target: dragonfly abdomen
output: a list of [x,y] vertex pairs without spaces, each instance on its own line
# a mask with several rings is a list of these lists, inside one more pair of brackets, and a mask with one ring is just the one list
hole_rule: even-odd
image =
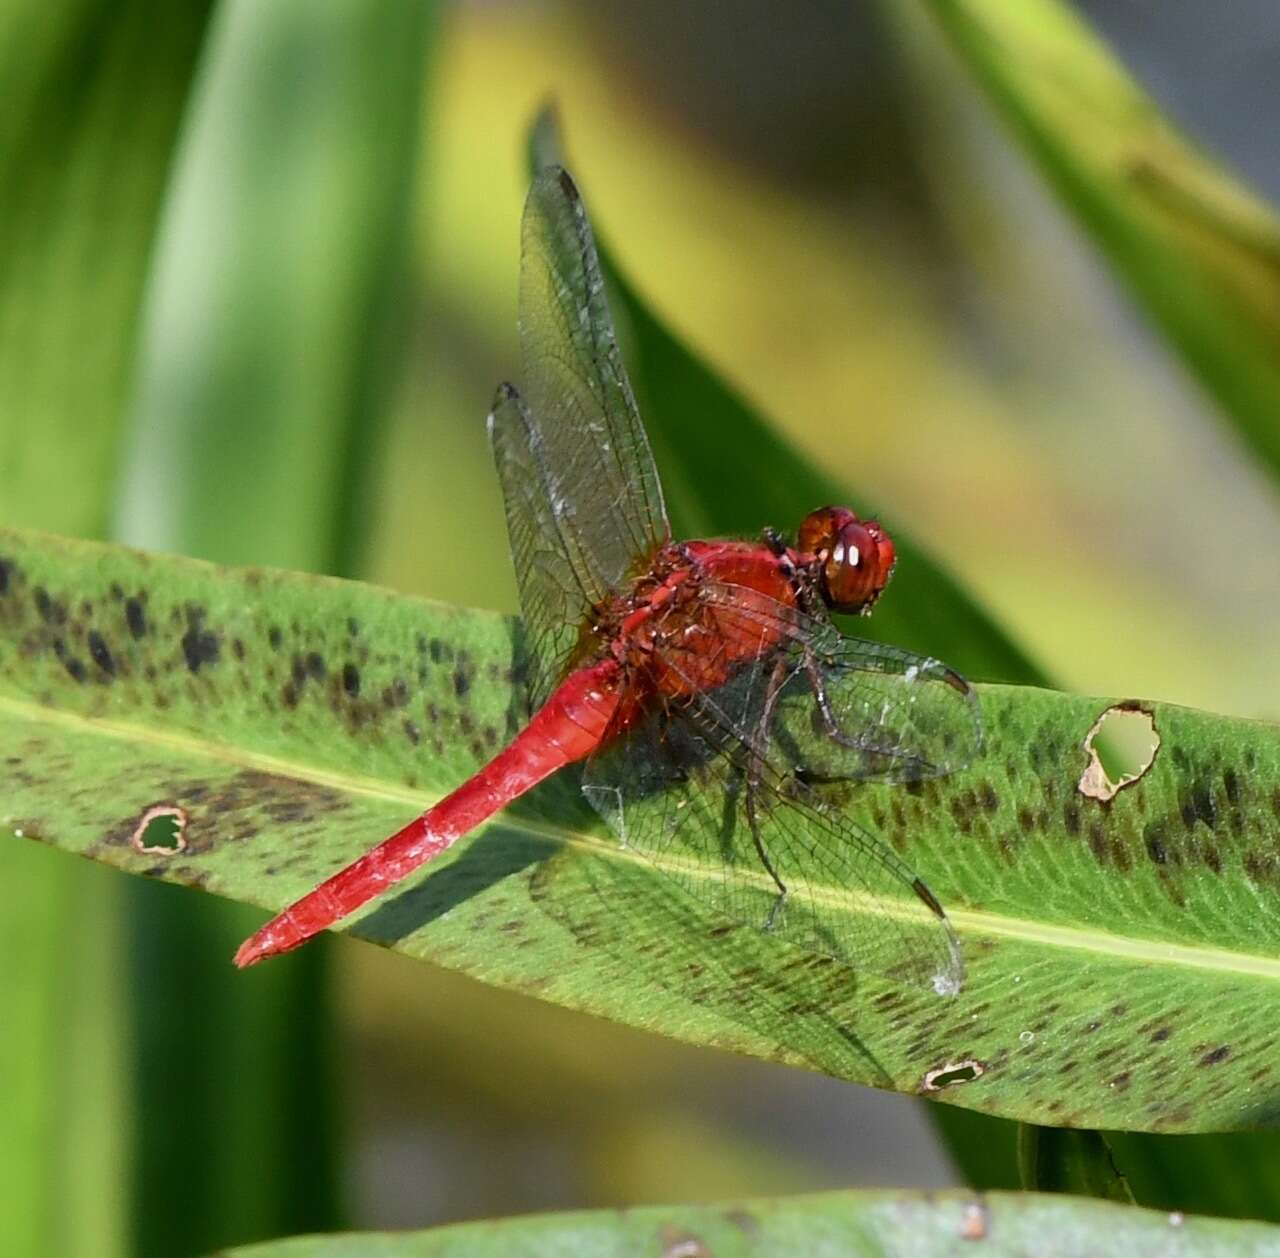
[[620,668],[615,660],[609,659],[570,674],[510,745],[449,795],[385,841],[325,881],[265,925],[240,948],[234,960],[242,967],[297,947],[352,912],[436,856],[559,769],[587,757],[601,744],[618,704]]

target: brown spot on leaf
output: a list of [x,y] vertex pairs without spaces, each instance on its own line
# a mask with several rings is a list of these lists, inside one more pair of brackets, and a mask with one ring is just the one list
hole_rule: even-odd
[[960,1237],[966,1241],[981,1241],[987,1237],[989,1229],[989,1218],[987,1206],[980,1198],[966,1204],[960,1227]]
[[143,638],[147,632],[147,620],[145,610],[141,598],[137,597],[131,597],[126,600],[124,605],[126,625],[131,636],[136,640]]
[[220,653],[218,635],[203,627],[203,615],[197,611],[191,615],[188,629],[181,639],[182,652],[188,669],[194,674],[199,672],[202,667],[214,664],[218,661]]
[[79,658],[60,652],[64,666],[69,675],[78,683],[82,683],[86,680],[87,672],[84,664]]
[[700,1237],[673,1224],[665,1224],[661,1230],[659,1258],[713,1258],[711,1250]]
[[116,666],[106,641],[98,631],[92,630],[88,635],[88,646],[91,657],[102,672],[108,676],[115,676]]

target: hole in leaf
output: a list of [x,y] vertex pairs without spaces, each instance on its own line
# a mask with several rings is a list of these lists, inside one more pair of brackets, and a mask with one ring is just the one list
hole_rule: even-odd
[[162,804],[150,807],[143,814],[134,830],[130,840],[133,847],[141,853],[160,855],[174,855],[186,849],[187,841],[184,833],[188,818],[186,811],[175,805]]
[[945,1088],[972,1082],[984,1074],[986,1067],[984,1063],[976,1059],[967,1059],[962,1061],[949,1063],[927,1072],[922,1082],[922,1090],[926,1092],[939,1091]]
[[1081,794],[1102,801],[1109,801],[1122,789],[1139,780],[1150,768],[1161,742],[1151,713],[1134,704],[1111,707],[1102,713],[1085,738],[1084,747],[1091,759],[1077,786]]

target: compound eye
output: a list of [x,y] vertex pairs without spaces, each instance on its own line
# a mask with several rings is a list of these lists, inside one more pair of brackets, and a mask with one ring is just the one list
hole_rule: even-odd
[[849,615],[868,611],[885,587],[896,561],[896,553],[892,541],[876,520],[861,521],[848,507],[825,507],[810,514],[802,523],[797,534],[798,550],[811,557],[816,569],[823,598],[833,610]]
[[825,552],[829,554],[836,542],[841,527],[851,521],[856,521],[857,517],[846,508],[830,506],[813,511],[803,520],[797,532],[797,549],[804,554],[817,556]]

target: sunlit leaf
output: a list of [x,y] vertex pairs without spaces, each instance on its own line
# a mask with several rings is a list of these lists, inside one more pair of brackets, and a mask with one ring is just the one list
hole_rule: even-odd
[[928,6],[952,44],[1067,207],[1103,251],[1115,272],[1220,404],[1244,440],[1277,476],[1280,470],[1280,304],[1275,300],[1280,269],[1280,221],[1271,208],[1191,143],[1163,115],[1112,54],[1069,7],[1058,0],[929,0]]
[[[1103,703],[1030,688],[983,687],[987,750],[975,768],[920,787],[857,787],[835,801],[884,836],[929,882],[949,909],[964,948],[969,979],[956,1000],[872,979],[705,914],[604,834],[567,773],[351,924],[353,933],[505,987],[673,1036],[1020,1118],[1072,1125],[1171,1131],[1264,1127],[1278,1120],[1271,1049],[1280,1000],[1280,920],[1261,909],[1280,876],[1272,795],[1280,778],[1280,739],[1274,727],[1152,704],[1162,746],[1150,770],[1107,806],[1079,795],[1084,739]],[[221,570],[192,562],[15,533],[1,539],[7,590],[0,600],[0,739],[12,771],[6,806],[9,828],[122,868],[278,909],[478,768],[523,720],[523,700],[512,679],[517,650],[511,622],[355,585],[285,574]],[[156,804],[186,810],[185,847],[173,855],[138,850],[137,826]],[[853,930],[869,908],[831,886],[831,902]]]

